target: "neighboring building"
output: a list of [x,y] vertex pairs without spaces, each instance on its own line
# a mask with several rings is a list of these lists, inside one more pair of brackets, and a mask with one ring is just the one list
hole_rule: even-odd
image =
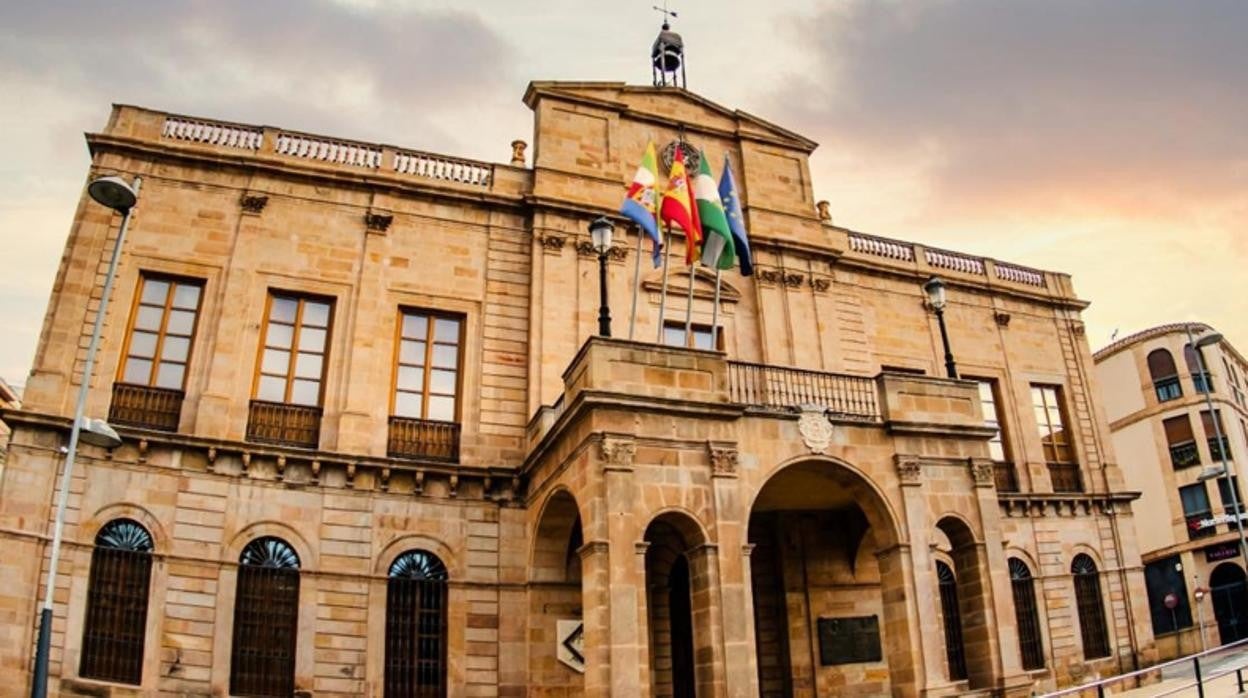
[[[19,396],[16,390],[0,377],[0,410],[11,409],[16,408],[20,406]],[[9,439],[10,430],[4,422],[0,420],[0,477],[2,477]]]
[[[1212,645],[1248,638],[1248,592],[1232,495],[1243,507],[1242,489],[1231,490],[1231,478],[1218,476],[1223,450],[1234,474],[1248,464],[1248,361],[1224,339],[1201,349],[1206,374],[1188,335],[1198,339],[1215,331],[1206,324],[1177,324],[1163,325],[1125,337],[1095,353],[1096,375],[1128,488],[1142,492],[1136,509],[1149,515],[1134,517],[1143,554],[1152,619],[1160,653],[1168,656],[1197,651],[1201,645],[1194,595],[1197,586],[1211,590],[1204,603],[1207,642]],[[1174,593],[1178,604],[1167,609],[1166,595]],[[1210,412],[1206,392],[1215,406]]]
[[[948,695],[995,691],[1012,695],[1139,667],[1156,659],[1131,506],[1091,382],[1092,359],[1069,276],[836,228],[817,213],[807,159],[817,145],[781,127],[682,90],[606,83],[533,82],[523,98],[534,113],[534,165],[475,162],[398,148],[116,106],[103,132],[88,135],[92,177],[113,173],[144,178],[106,319],[88,412],[116,424],[126,443],[110,454],[87,445],[74,475],[53,632],[53,687],[64,695],[145,692],[224,695],[681,696],[762,695]],[[58,468],[104,270],[120,218],[83,197],[69,235],[22,408],[3,413],[15,434],[0,497],[0,670],[11,688],[26,687]],[[684,269],[682,242],[673,242],[668,317],[682,318],[692,283],[694,328],[723,351],[697,349],[674,324],[675,347],[648,343],[659,334],[660,270],[643,269],[636,341],[596,338],[597,262],[585,230],[594,217],[614,214],[648,140],[663,146],[681,136],[738,173],[758,270],[752,279],[725,272],[720,327],[711,329],[713,275]],[[621,223],[609,264],[616,334],[625,334],[637,240]],[[937,272],[949,282],[948,330],[963,380],[945,379],[940,333],[921,286]]]

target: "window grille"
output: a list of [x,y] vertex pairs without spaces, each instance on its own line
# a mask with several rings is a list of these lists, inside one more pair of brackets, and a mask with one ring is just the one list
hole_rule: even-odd
[[434,555],[424,550],[411,550],[400,555],[391,566],[387,588],[385,664],[385,696],[409,698],[441,697],[446,694],[447,584],[448,574],[445,565]]
[[943,617],[949,675],[951,680],[964,680],[968,677],[963,641],[960,608],[956,578],[952,569],[943,562],[936,561],[936,569]]
[[241,696],[278,696],[289,698],[294,690],[295,657],[299,595],[299,558],[289,544],[277,537],[261,537],[247,544],[240,557],[236,593],[230,673],[230,694]]
[[1088,660],[1110,656],[1110,651],[1098,571],[1093,560],[1086,555],[1080,554],[1073,559],[1071,570],[1074,581],[1074,587],[1083,646],[1084,657]]
[[1034,579],[1027,565],[1017,558],[1010,558],[1008,564],[1010,573],[1013,599],[1023,665],[1024,670],[1034,670],[1044,668],[1043,646],[1035,597]]
[[143,526],[129,519],[116,519],[106,524],[96,536],[90,570],[80,675],[87,678],[137,685],[141,684],[153,543],[151,536]]

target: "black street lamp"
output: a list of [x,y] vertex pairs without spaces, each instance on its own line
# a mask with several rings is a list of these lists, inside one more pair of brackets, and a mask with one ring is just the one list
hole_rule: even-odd
[[599,335],[605,337],[611,337],[611,320],[608,302],[607,275],[607,254],[611,247],[614,225],[607,217],[599,217],[590,223],[589,228],[594,249],[598,254],[600,285]]
[[943,281],[937,277],[933,277],[924,284],[924,290],[927,294],[929,303],[933,309],[937,317],[945,355],[946,372],[949,378],[958,378],[955,362],[951,349],[946,325],[944,317],[944,309],[946,305],[946,287]]

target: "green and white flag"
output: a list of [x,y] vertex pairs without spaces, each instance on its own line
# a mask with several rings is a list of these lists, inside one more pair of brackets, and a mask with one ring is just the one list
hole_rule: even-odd
[[701,263],[705,266],[721,269],[731,269],[735,263],[735,250],[731,233],[721,199],[704,151],[700,156],[699,170],[693,184],[698,213],[704,236]]

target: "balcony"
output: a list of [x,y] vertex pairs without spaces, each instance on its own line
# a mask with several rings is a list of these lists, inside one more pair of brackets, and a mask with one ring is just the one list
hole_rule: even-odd
[[113,424],[162,431],[177,432],[184,395],[183,391],[122,383],[114,383],[108,421]]
[[1200,464],[1200,458],[1196,443],[1192,441],[1182,443],[1169,446],[1169,448],[1172,464],[1175,469],[1179,469],[1194,466]]
[[1232,460],[1231,452],[1229,448],[1229,442],[1227,437],[1223,436],[1220,440],[1216,437],[1208,438],[1208,445],[1212,459],[1215,463],[1223,460],[1230,461]]
[[880,418],[877,383],[874,378],[821,372],[743,362],[728,361],[729,398],[732,402],[758,408],[781,409],[808,404],[825,406],[833,416],[857,421],[874,421]]
[[298,405],[252,400],[250,404],[246,438],[250,441],[314,449],[319,446],[319,434],[322,412],[320,407]]
[[1013,463],[1005,462],[994,462],[994,476],[995,486],[998,492],[1018,492],[1019,489],[1015,467]]
[[1078,493],[1083,491],[1078,463],[1048,463],[1048,468],[1054,493]]
[[389,422],[387,452],[390,457],[457,462],[459,458],[460,428],[459,423],[416,419],[391,416]]

